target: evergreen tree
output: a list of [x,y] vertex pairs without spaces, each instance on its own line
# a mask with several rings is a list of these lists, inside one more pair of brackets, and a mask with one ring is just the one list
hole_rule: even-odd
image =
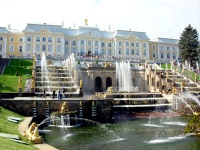
[[199,47],[198,34],[197,30],[196,29],[192,29],[194,28],[189,24],[189,26],[185,28],[185,29],[181,35],[179,43],[179,51],[180,57],[183,61],[187,60],[191,65],[193,61],[194,62],[200,61],[200,49],[197,47]]

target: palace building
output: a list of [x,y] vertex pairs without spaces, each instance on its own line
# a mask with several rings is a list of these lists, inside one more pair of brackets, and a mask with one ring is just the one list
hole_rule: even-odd
[[143,59],[159,61],[164,61],[177,60],[179,57],[178,39],[163,38],[159,38],[151,40],[145,32],[140,32],[128,30],[115,30],[117,31],[106,30],[102,31],[97,27],[91,27],[87,25],[87,20],[84,25],[77,28],[73,27],[64,28],[64,22],[62,22],[62,25],[52,25],[44,23],[42,24],[36,24],[28,23],[23,31],[12,29],[10,25],[6,28],[7,27],[0,27],[0,58],[7,58],[11,57],[20,58],[31,58],[35,55],[38,57],[42,56],[42,54],[44,51],[47,56],[57,58],[64,58],[73,53],[77,56],[91,56],[124,58],[128,58],[134,60]]

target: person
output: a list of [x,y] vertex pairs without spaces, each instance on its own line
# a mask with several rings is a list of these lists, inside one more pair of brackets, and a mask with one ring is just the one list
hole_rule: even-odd
[[62,93],[60,89],[59,92],[60,100],[62,100]]
[[44,99],[46,96],[46,90],[44,88]]
[[63,98],[65,98],[65,88],[63,88]]
[[55,97],[55,90],[53,90],[53,100]]

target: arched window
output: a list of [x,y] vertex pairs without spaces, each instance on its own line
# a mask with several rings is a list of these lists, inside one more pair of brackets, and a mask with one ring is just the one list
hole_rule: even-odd
[[68,45],[68,40],[65,40],[65,45]]
[[119,48],[119,54],[122,54],[122,50],[123,49]]
[[129,49],[126,49],[126,55],[129,55]]
[[98,55],[98,48],[96,48],[95,51],[95,55]]
[[176,59],[176,53],[173,53],[173,59]]
[[68,47],[65,47],[65,49],[64,53],[66,54],[70,53],[68,51]]
[[0,52],[4,51],[3,50],[3,47],[1,43],[0,45]]
[[51,52],[52,50],[52,46],[50,45],[48,45],[48,52]]
[[98,41],[95,41],[95,46],[98,46]]
[[170,53],[168,51],[167,55],[167,58],[170,59]]
[[31,49],[31,45],[29,43],[27,46],[27,51],[30,51]]
[[21,52],[22,52],[22,45],[19,45],[18,47],[18,51]]
[[153,52],[153,58],[156,58],[156,52]]
[[12,52],[14,52],[14,46],[12,45],[9,46],[9,51]]
[[126,46],[129,46],[129,42],[126,42]]
[[139,49],[136,50],[136,55],[140,56],[139,55]]
[[36,46],[36,51],[39,52],[40,50],[40,45],[38,43]]
[[160,47],[162,51],[164,48],[163,46]]
[[111,49],[108,50],[108,55],[111,56]]
[[120,40],[119,42],[119,46],[122,46],[122,42]]
[[57,45],[57,52],[60,53],[61,51],[61,46],[59,45]]
[[170,50],[169,46],[168,48],[167,46],[167,50]]
[[173,50],[176,50],[176,47],[173,47]]
[[136,47],[139,47],[139,43],[136,43]]
[[27,41],[31,41],[31,37],[29,35],[27,38]]
[[146,50],[144,50],[144,56],[146,56]]
[[72,50],[73,55],[74,54],[76,54],[76,49],[74,47]]
[[132,41],[131,46],[134,47],[134,43]]
[[61,42],[61,38],[59,36],[57,39],[57,42]]
[[12,38],[11,36],[10,41],[13,42],[14,40],[13,36]]
[[52,38],[50,36],[48,39],[48,42],[52,42]]
[[19,38],[19,42],[22,42],[22,38]]
[[40,41],[40,37],[38,36],[36,39],[37,43],[38,42]]
[[156,48],[156,46],[153,46],[154,51]]
[[72,45],[76,45],[76,41],[74,40],[72,43]]
[[104,47],[105,45],[104,41],[103,43],[102,41],[101,46]]
[[82,39],[81,41],[81,45],[84,45],[84,41]]
[[42,46],[42,51],[46,51],[46,45],[44,43]]
[[80,53],[81,56],[84,55],[84,49],[85,48],[81,47],[81,55]]
[[0,37],[0,41],[3,41],[3,37]]
[[42,40],[42,42],[46,42],[46,37],[43,37]]
[[134,49],[132,49],[132,55],[134,55]]
[[104,55],[105,55],[105,51],[106,50],[102,49],[101,54]]
[[89,39],[88,44],[89,45],[91,45],[91,41]]
[[146,48],[146,43],[143,43],[143,47]]
[[108,47],[111,47],[111,43],[108,43]]
[[164,58],[164,54],[165,53],[161,52],[161,56],[159,57]]

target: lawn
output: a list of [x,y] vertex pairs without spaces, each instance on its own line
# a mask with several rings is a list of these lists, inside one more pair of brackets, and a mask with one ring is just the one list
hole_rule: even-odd
[[0,149],[3,150],[33,150],[37,150],[37,148],[33,147],[32,144],[27,141],[18,131],[18,124],[17,124],[7,121],[7,117],[10,116],[18,117],[23,118],[25,118],[24,117],[20,115],[5,109],[4,108],[0,106],[0,132],[11,134],[13,134],[17,135],[24,141],[30,144],[31,145],[26,145],[14,142],[6,138],[2,137],[0,137]]
[[23,77],[22,78],[22,91],[24,91],[24,89],[26,81],[27,78],[31,78],[32,76],[32,68],[33,62],[32,60],[18,59],[11,59],[9,66],[6,67],[2,76],[0,76],[0,91],[4,93],[11,92],[18,92],[18,84],[19,76]]

